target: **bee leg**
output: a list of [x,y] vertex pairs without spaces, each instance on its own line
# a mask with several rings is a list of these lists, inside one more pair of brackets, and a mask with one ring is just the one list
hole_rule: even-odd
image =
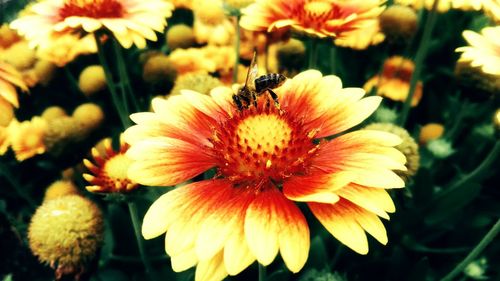
[[239,97],[242,101],[243,99],[244,105],[243,104],[244,108],[248,108],[251,102],[251,100],[249,96],[244,95],[240,95]]
[[280,105],[279,103],[277,94],[269,88],[266,90],[268,90],[271,96],[274,101],[276,108],[280,109]]
[[257,97],[255,92],[252,92],[252,96],[253,102],[254,107],[257,108]]
[[243,108],[243,106],[239,96],[237,95],[233,95],[232,97],[234,102],[238,109],[239,110],[241,111]]

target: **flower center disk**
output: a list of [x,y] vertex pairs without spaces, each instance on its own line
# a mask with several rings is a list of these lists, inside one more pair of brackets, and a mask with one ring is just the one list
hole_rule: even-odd
[[220,161],[218,166],[220,174],[233,181],[245,184],[249,181],[259,183],[270,181],[279,184],[287,177],[293,174],[304,172],[304,164],[317,147],[302,129],[302,124],[287,114],[278,112],[276,108],[268,108],[261,104],[256,108],[252,107],[237,113],[234,117],[215,131],[213,140],[214,150]]
[[60,9],[59,14],[60,18],[63,19],[73,16],[85,17],[94,18],[118,18],[123,17],[124,12],[122,4],[116,0],[66,0],[62,8]]

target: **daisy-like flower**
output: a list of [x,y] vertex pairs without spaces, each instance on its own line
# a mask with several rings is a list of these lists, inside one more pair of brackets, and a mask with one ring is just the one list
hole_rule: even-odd
[[19,107],[19,102],[17,94],[16,87],[17,87],[24,91],[28,91],[28,88],[24,82],[21,75],[15,68],[8,64],[0,62],[0,99],[4,99],[14,107]]
[[26,13],[11,23],[11,27],[15,29],[29,40],[32,46],[49,44],[54,35],[65,33],[85,32],[92,33],[104,28],[110,31],[125,49],[135,44],[138,48],[144,48],[146,44],[146,39],[156,41],[157,37],[154,31],[163,32],[166,22],[166,18],[170,17],[173,7],[171,3],[161,0],[42,0],[33,5]]
[[281,109],[267,103],[265,97],[260,98],[257,106],[238,111],[232,103],[232,90],[224,87],[215,88],[209,97],[189,90],[168,99],[153,99],[153,112],[132,114],[131,118],[138,124],[125,131],[125,140],[132,145],[127,153],[134,161],[128,171],[129,177],[144,185],[172,186],[183,182],[211,168],[217,170],[215,178],[188,184],[167,193],[153,203],[144,218],[142,232],[147,240],[167,232],[165,245],[175,271],[181,271],[197,265],[195,280],[221,280],[227,275],[237,275],[256,260],[263,265],[269,265],[280,252],[287,267],[293,272],[299,272],[307,260],[310,243],[310,235],[307,221],[296,203],[305,201],[312,212],[333,236],[358,253],[365,254],[369,251],[365,230],[383,244],[387,244],[387,235],[379,216],[388,219],[388,213],[396,211],[394,205],[385,189],[404,187],[404,182],[391,170],[405,170],[405,157],[393,147],[402,140],[393,134],[379,131],[365,130],[349,132],[330,140],[324,138],[342,133],[363,121],[378,107],[382,99],[376,96],[363,98],[365,92],[358,88],[343,88],[340,79],[334,76],[323,76],[319,71],[309,70],[299,74],[275,90],[279,98]]
[[264,31],[271,32],[279,30],[292,28],[297,31],[322,38],[329,37],[333,37],[338,38],[344,36],[348,36],[348,32],[365,27],[365,25],[370,25],[372,20],[378,16],[385,9],[381,5],[386,1],[380,0],[346,0],[342,1],[322,0],[301,0],[297,1],[277,0],[258,0],[243,10],[243,16],[241,20],[241,26],[246,29],[256,31]]
[[457,52],[463,52],[459,60],[462,61],[469,61],[473,67],[480,67],[484,73],[496,75],[500,75],[500,26],[496,26],[494,27],[487,27],[482,29],[480,34],[473,31],[467,30],[463,32],[463,36],[470,45],[471,46],[461,47],[456,49]]
[[11,146],[15,154],[16,159],[19,161],[23,161],[27,159],[46,152],[46,146],[44,142],[44,138],[48,127],[47,121],[39,117],[34,117],[30,120],[27,120],[20,123],[13,121],[9,138],[10,138]]
[[104,151],[100,153],[98,149],[94,147],[91,151],[93,159],[93,163],[85,158],[83,162],[92,174],[84,173],[83,178],[91,184],[85,187],[90,192],[108,193],[117,192],[128,192],[134,190],[139,185],[127,177],[127,170],[132,162],[124,153],[129,149],[129,145],[120,140],[120,147],[118,151],[115,151],[112,146],[111,139],[108,138],[103,141]]
[[207,0],[194,0],[193,13],[194,17],[193,28],[194,35],[196,42],[200,44],[207,43],[210,45],[218,45],[220,46],[229,45],[234,42],[234,37],[235,33],[234,24],[226,15],[223,6],[223,2],[220,0],[205,1]]
[[59,67],[62,67],[76,59],[80,55],[91,54],[97,52],[97,46],[93,36],[89,35],[82,37],[72,34],[65,34],[52,36],[52,39],[37,49],[37,56],[53,63]]
[[[412,61],[399,56],[393,56],[384,62],[382,75],[376,75],[370,79],[365,83],[364,88],[366,91],[370,91],[374,87],[378,87],[377,94],[388,98],[395,101],[404,102],[409,92],[411,77],[415,67]],[[417,84],[415,92],[410,106],[417,106],[422,97],[423,87],[421,80]]]

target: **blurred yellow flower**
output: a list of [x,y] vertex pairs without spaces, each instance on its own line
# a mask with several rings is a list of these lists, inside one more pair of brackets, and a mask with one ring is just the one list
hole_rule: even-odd
[[83,37],[80,37],[76,35],[67,33],[50,36],[50,40],[46,41],[45,44],[41,45],[37,48],[37,56],[53,63],[59,67],[62,67],[73,60],[80,55],[91,54],[97,52],[97,47],[94,39],[92,35],[87,35]]
[[195,40],[193,30],[193,28],[187,25],[183,24],[176,24],[178,25],[171,26],[168,30],[166,37],[166,41],[167,45],[170,50],[174,50],[178,48],[189,48],[195,46]]
[[127,175],[128,168],[132,162],[125,154],[129,147],[129,145],[120,140],[120,145],[119,150],[115,151],[112,146],[111,138],[104,139],[104,152],[100,152],[95,147],[91,150],[93,161],[91,161],[84,159],[83,163],[91,173],[83,173],[84,179],[90,184],[85,187],[90,192],[108,193],[121,192],[129,192],[137,188],[138,184],[130,179]]
[[101,29],[108,29],[124,48],[129,48],[134,44],[139,48],[145,48],[147,40],[157,41],[156,31],[161,33],[166,25],[166,18],[171,16],[173,5],[169,2],[161,0],[150,0],[138,1],[128,0],[124,1],[114,0],[41,0],[33,5],[22,15],[11,23],[11,27],[27,38],[32,46],[49,44],[54,35],[62,33],[76,33],[83,32],[92,33]]
[[78,85],[81,91],[88,97],[92,96],[97,93],[106,89],[107,85],[105,74],[103,67],[100,65],[88,65],[80,74],[78,80]]
[[219,86],[222,86],[222,82],[218,79],[212,76],[205,72],[195,72],[191,73],[188,73],[179,77],[175,82],[175,85],[171,91],[170,95],[180,95],[181,91],[186,89],[195,91],[204,94],[208,95],[211,90]]
[[24,121],[14,126],[11,132],[10,138],[11,146],[15,154],[16,159],[19,161],[23,161],[36,155],[45,153],[46,149],[44,141],[44,137],[48,127],[47,121],[39,117],[34,117],[30,120]]
[[54,199],[69,195],[79,195],[80,193],[77,186],[71,181],[69,180],[57,180],[49,185],[46,189],[44,195],[43,201],[53,200]]
[[327,37],[339,38],[349,36],[348,32],[363,28],[372,24],[372,20],[376,18],[385,8],[381,5],[386,1],[382,0],[345,0],[341,1],[319,0],[300,0],[296,1],[280,0],[257,0],[255,3],[242,10],[243,14],[241,21],[241,25],[243,28],[255,31],[264,31],[271,32],[291,28],[297,31],[322,38]]
[[495,23],[499,24],[500,22],[500,1],[498,0],[482,0],[483,2],[483,9],[486,14],[492,18]]
[[346,32],[340,37],[335,39],[334,43],[338,46],[350,48],[357,50],[364,50],[370,46],[379,44],[385,40],[385,36],[380,30],[379,23],[379,19],[375,19],[371,20],[366,20],[364,25],[358,29],[352,31]]
[[[472,10],[481,10],[482,6],[484,0],[440,0],[438,4],[437,11],[440,12],[445,12],[451,9]],[[397,4],[409,6],[413,7],[415,9],[420,9],[424,8],[430,10],[434,4],[435,0],[395,0],[394,2]]]
[[419,142],[421,145],[425,145],[430,141],[440,138],[443,134],[445,129],[443,125],[438,123],[428,123],[421,128],[419,136]]
[[[389,58],[384,62],[382,74],[379,76],[378,74],[367,81],[363,87],[368,93],[373,87],[377,87],[377,94],[388,98],[395,101],[405,102],[410,86],[410,82],[414,69],[414,64],[412,61],[399,56],[394,56]],[[423,86],[421,80],[417,84],[413,98],[411,102],[411,106],[417,106],[422,96]]]
[[230,18],[226,16],[222,0],[216,0],[208,1],[204,0],[193,0],[193,13],[194,17],[193,30],[196,42],[200,44],[207,43],[210,45],[229,45],[234,43],[235,29],[234,24]]
[[486,27],[482,29],[480,34],[473,31],[467,30],[463,31],[463,36],[470,45],[471,46],[461,47],[456,49],[457,52],[463,52],[459,60],[462,61],[470,62],[471,66],[476,67],[480,67],[484,73],[496,75],[500,75],[500,26],[496,26],[494,27]]
[[28,91],[28,87],[24,82],[20,73],[12,66],[8,64],[4,63],[0,61],[0,99],[3,99],[15,107],[19,107],[19,102],[16,87],[17,87],[24,91]]

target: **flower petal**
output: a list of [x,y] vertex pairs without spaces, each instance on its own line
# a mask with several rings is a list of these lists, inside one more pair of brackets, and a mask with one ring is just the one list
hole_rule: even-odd
[[195,277],[195,281],[219,281],[224,279],[228,274],[225,269],[223,259],[223,254],[224,253],[220,252],[212,258],[208,260],[204,261],[200,261],[196,269]]
[[243,227],[233,230],[233,231],[228,238],[224,247],[224,262],[227,272],[231,275],[236,275],[252,264],[256,259],[254,255],[250,251],[250,250],[246,241]]
[[336,192],[340,197],[344,198],[357,205],[386,219],[390,219],[386,211],[391,213],[395,211],[395,207],[391,197],[389,195],[384,189],[375,188],[357,185],[355,184],[351,184],[341,189]]

